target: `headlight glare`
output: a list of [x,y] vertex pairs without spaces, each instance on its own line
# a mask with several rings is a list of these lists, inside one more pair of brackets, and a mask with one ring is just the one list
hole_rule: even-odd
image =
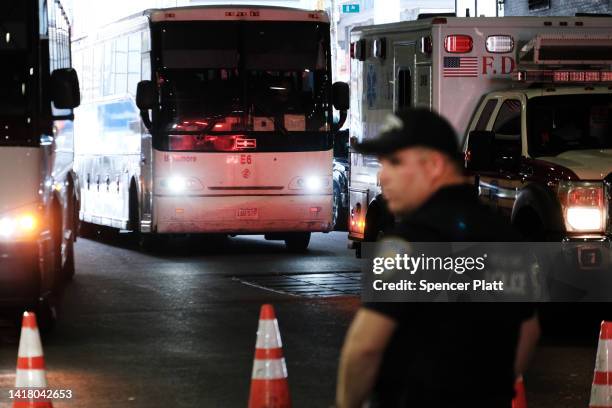
[[37,229],[38,223],[36,217],[31,214],[23,214],[13,217],[4,217],[0,218],[0,238],[11,239],[25,237],[32,235]]
[[169,189],[174,192],[176,193],[183,192],[186,188],[187,184],[185,179],[181,177],[175,177],[177,176],[170,178],[167,183]]
[[570,207],[566,211],[566,222],[574,231],[601,231],[603,226],[602,221],[603,221],[602,212],[599,208]]
[[307,189],[312,191],[321,189],[322,185],[322,180],[318,177],[308,177],[305,184]]
[[587,232],[591,233],[602,232],[604,229],[606,217],[606,209],[604,197],[604,187],[602,182],[596,182],[567,181],[560,183],[558,193],[562,208],[567,232]]

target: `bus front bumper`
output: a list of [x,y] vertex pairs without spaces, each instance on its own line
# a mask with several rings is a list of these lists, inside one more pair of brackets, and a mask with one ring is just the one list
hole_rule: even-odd
[[219,196],[156,196],[154,200],[154,224],[158,233],[208,233],[253,234],[273,232],[329,232],[333,228],[331,219],[332,207],[332,194],[317,195]]
[[40,294],[39,251],[39,244],[36,242],[22,242],[14,243],[0,242],[0,307],[4,308],[9,307],[19,307],[31,304],[37,300]]

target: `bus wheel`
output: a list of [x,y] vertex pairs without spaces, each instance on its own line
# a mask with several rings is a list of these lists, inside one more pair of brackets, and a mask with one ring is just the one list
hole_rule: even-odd
[[303,252],[308,248],[311,236],[310,231],[305,233],[290,233],[285,239],[285,244],[288,249],[293,252]]
[[57,311],[55,306],[52,300],[46,297],[39,300],[36,306],[35,311],[37,319],[37,323],[41,334],[51,333],[55,327],[57,319]]
[[71,239],[66,241],[65,247],[66,259],[62,269],[62,274],[64,278],[68,281],[73,280],[75,273],[75,269],[74,246],[74,241]]
[[343,207],[342,202],[342,195],[340,187],[338,183],[334,182],[333,193],[332,216],[332,223],[335,231],[346,231],[348,223],[348,214],[346,208]]
[[70,193],[69,198],[68,213],[68,219],[71,223],[70,227],[71,235],[69,239],[64,239],[65,243],[64,249],[66,257],[65,256],[66,260],[63,266],[62,271],[62,276],[68,281],[72,280],[75,274],[74,242],[74,240],[78,226],[78,222],[75,221],[74,212],[74,200],[72,195]]
[[159,252],[163,250],[165,241],[165,237],[157,234],[145,233],[138,233],[138,243],[141,250],[145,252],[152,253]]

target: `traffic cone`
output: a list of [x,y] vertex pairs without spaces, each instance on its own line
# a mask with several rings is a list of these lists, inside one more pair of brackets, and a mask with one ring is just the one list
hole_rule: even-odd
[[266,304],[261,307],[259,322],[257,333],[256,347],[252,375],[248,408],[290,408],[291,405],[285,360],[283,356],[282,345],[278,324],[272,305]]
[[[38,328],[35,314],[31,312],[25,312],[23,316],[21,333],[18,353],[15,388],[20,389],[29,390],[38,389],[47,389],[47,384],[44,357]],[[13,408],[52,408],[52,403],[48,401],[36,400],[22,401],[14,401]]]
[[602,321],[598,347],[596,358],[595,369],[591,392],[589,408],[608,408],[612,407],[612,322]]
[[519,376],[515,383],[515,396],[512,402],[512,408],[527,408],[527,405],[523,377]]

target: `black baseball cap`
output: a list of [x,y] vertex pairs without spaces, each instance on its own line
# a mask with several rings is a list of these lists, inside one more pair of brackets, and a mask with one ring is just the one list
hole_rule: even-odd
[[384,156],[405,148],[416,147],[426,147],[444,153],[456,161],[459,157],[459,148],[457,138],[454,130],[447,120],[436,113],[424,108],[418,108],[400,111],[387,117],[379,135],[375,138],[356,145],[355,150],[360,153]]

